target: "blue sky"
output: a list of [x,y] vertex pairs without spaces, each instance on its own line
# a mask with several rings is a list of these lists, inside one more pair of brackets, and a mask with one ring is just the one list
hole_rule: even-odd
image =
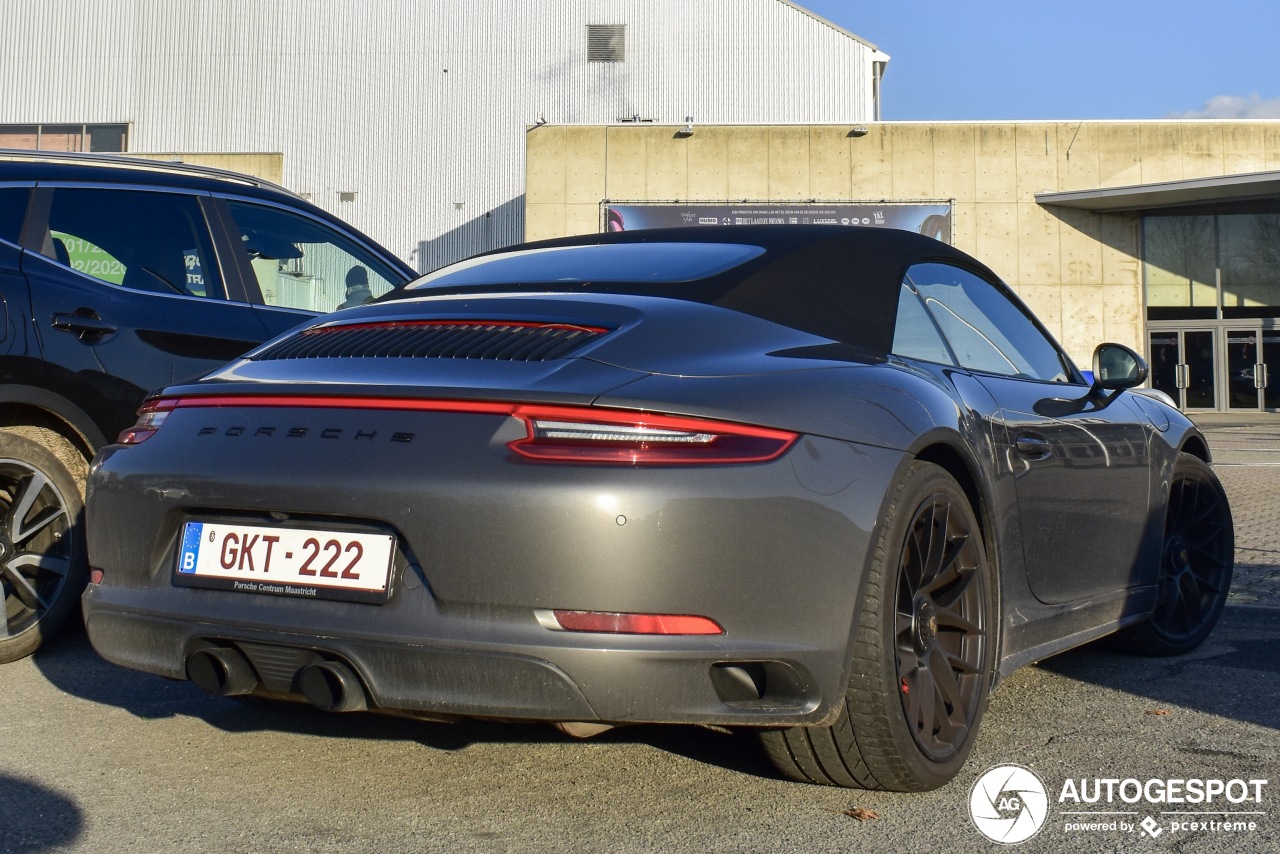
[[962,2],[935,0],[795,0],[800,5],[877,45],[892,57],[883,85],[882,120],[921,120],[1240,118],[1280,118],[1280,3],[1275,0],[1071,0],[1064,2],[993,0]]

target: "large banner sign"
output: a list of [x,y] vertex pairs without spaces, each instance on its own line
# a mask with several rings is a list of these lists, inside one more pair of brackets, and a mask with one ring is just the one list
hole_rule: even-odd
[[745,202],[740,204],[706,203],[676,204],[672,203],[602,204],[602,231],[614,231],[677,227],[808,224],[881,227],[903,229],[923,234],[948,243],[952,240],[951,214],[952,206],[949,201],[933,202],[827,203]]

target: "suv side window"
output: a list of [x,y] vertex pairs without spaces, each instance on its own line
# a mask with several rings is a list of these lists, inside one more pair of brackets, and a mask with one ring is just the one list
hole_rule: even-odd
[[0,239],[18,245],[26,212],[31,189],[27,187],[0,187]]
[[993,284],[964,269],[940,263],[914,265],[907,273],[907,278],[919,294],[945,337],[961,366],[978,371],[1021,378],[1058,382],[1071,382],[1072,372],[1063,354],[1022,309]]
[[325,313],[369,302],[403,282],[403,275],[391,268],[355,241],[320,222],[301,215],[270,206],[227,200],[227,207],[235,222],[239,237],[265,305]]
[[205,221],[197,198],[186,194],[129,190],[78,188],[56,188],[53,193],[43,254],[90,277],[134,290],[191,296],[222,298]]

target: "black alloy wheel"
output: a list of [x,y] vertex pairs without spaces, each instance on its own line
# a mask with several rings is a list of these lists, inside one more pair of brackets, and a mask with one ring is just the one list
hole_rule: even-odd
[[917,510],[899,563],[895,636],[899,694],[908,727],[921,753],[933,762],[946,762],[967,749],[971,733],[986,697],[983,685],[989,644],[986,581],[982,557],[970,515],[960,512],[952,497],[939,492]]
[[1212,631],[1226,602],[1234,564],[1234,530],[1228,498],[1211,466],[1194,456],[1181,454],[1175,467],[1166,507],[1165,522],[1157,583],[1157,599],[1149,620],[1120,633],[1116,640],[1124,649],[1146,655],[1163,656],[1184,654],[1199,645]]
[[0,588],[3,592],[4,610],[0,617],[0,664],[16,660],[32,653],[46,636],[58,627],[73,609],[84,586],[86,573],[80,521],[83,506],[76,482],[65,466],[50,452],[32,439],[0,430]]
[[852,673],[839,718],[828,727],[793,727],[760,733],[767,754],[783,774],[794,779],[821,784],[898,791],[924,791],[944,785],[960,771],[970,753],[988,697],[994,670],[995,596],[980,525],[967,495],[953,477],[937,465],[914,461],[895,485],[863,584]]

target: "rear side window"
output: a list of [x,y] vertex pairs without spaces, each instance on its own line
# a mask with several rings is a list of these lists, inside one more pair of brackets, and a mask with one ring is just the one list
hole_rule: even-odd
[[135,290],[200,297],[222,297],[208,235],[197,198],[183,194],[132,190],[55,188],[42,254],[95,279]]
[[908,284],[901,285],[894,332],[893,353],[899,356],[953,366],[954,361],[938,329],[918,296]]
[[22,187],[0,187],[0,239],[18,245],[31,188]]
[[941,263],[926,263],[911,267],[907,277],[945,337],[961,366],[968,369],[1007,376],[1057,382],[1071,382],[1069,363],[1057,347],[1019,306],[994,285],[966,270]]

